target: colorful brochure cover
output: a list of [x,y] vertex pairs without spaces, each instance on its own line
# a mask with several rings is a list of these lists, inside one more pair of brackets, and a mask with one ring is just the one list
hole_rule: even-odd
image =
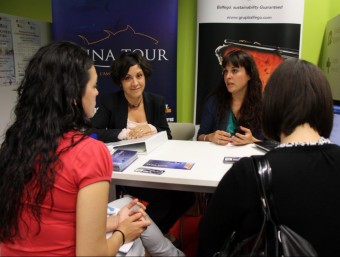
[[167,161],[165,160],[154,160],[150,159],[152,160],[147,161],[143,166],[155,167],[160,168],[180,169],[187,170],[191,170],[191,169],[194,165],[194,163],[186,162]]
[[112,157],[114,171],[122,171],[127,167],[135,160],[136,160],[138,156],[138,152],[133,150],[117,150],[111,155]]

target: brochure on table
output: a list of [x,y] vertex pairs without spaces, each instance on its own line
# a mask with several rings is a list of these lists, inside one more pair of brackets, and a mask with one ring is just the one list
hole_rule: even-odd
[[126,168],[134,161],[138,158],[138,152],[133,150],[129,150],[117,149],[119,150],[115,150],[113,154],[111,154],[112,161],[113,163],[114,171],[122,171]]
[[150,159],[150,160],[146,162],[143,166],[153,167],[158,168],[164,168],[175,169],[190,170],[194,165],[194,163],[192,162],[180,162],[176,161],[160,160],[156,160]]
[[136,139],[126,140],[121,140],[123,141],[108,143],[106,144],[110,151],[111,153],[113,148],[113,150],[119,149],[128,150],[134,150],[138,152],[140,154],[145,154],[149,153],[162,144],[168,140],[167,134],[165,130],[156,134]]

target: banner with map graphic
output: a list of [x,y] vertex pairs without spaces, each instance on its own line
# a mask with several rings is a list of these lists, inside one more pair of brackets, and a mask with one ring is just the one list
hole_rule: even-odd
[[146,83],[146,91],[165,96],[167,117],[168,121],[176,121],[176,77],[177,33],[177,10],[178,4],[177,0],[123,0],[81,0],[52,0],[53,38],[57,40],[68,40],[85,47],[94,61],[98,75],[98,85],[100,94],[97,100],[99,104],[101,95],[119,90],[118,85],[114,85],[109,74],[109,68],[113,60],[124,51],[139,51],[150,61],[153,68],[153,73]]

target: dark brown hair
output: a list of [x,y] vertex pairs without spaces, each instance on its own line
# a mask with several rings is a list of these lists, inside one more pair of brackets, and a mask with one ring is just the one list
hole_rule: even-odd
[[281,63],[273,73],[269,79],[264,92],[263,105],[263,131],[267,137],[279,141],[281,134],[288,136],[294,131],[297,126],[307,123],[313,128],[322,136],[328,138],[332,129],[333,121],[333,104],[331,90],[327,79],[321,70],[313,64],[306,61],[294,58],[290,58]]
[[[22,212],[26,207],[40,227],[41,211],[40,207],[47,196],[51,196],[53,207],[53,187],[56,174],[59,169],[58,165],[62,165],[59,159],[59,155],[77,143],[85,137],[82,131],[90,127],[90,122],[84,112],[81,102],[90,78],[89,70],[93,65],[93,61],[82,47],[70,42],[54,41],[40,48],[34,55],[27,65],[24,76],[17,90],[18,94],[17,103],[15,107],[15,120],[6,132],[4,140],[0,148],[0,242],[13,241],[14,237],[20,234],[19,227],[19,222]],[[75,131],[81,138],[57,152],[57,148],[61,137],[68,131]],[[28,190],[33,184],[34,190]],[[24,202],[31,203],[24,206]]]
[[150,77],[152,73],[152,69],[151,65],[148,60],[144,57],[138,52],[123,52],[118,58],[118,59],[113,62],[110,68],[110,74],[113,81],[115,83],[120,86],[122,79],[124,79],[128,72],[131,66],[138,64],[143,71],[143,72],[146,79]]
[[217,99],[217,116],[219,121],[222,121],[225,117],[225,112],[229,107],[232,97],[231,93],[227,90],[223,76],[223,71],[227,65],[231,64],[236,67],[244,67],[247,74],[249,75],[250,79],[248,83],[247,90],[244,100],[241,107],[240,112],[239,124],[248,128],[252,129],[260,130],[261,128],[262,89],[262,84],[256,64],[252,55],[245,51],[241,50],[233,50],[224,57],[222,61],[222,73],[220,82],[213,92],[208,96],[215,95]]

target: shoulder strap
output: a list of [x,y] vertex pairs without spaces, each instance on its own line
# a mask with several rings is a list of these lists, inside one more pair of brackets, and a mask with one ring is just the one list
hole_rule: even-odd
[[267,158],[263,155],[257,155],[252,157],[256,173],[256,177],[258,181],[258,187],[260,195],[261,198],[263,197],[262,203],[264,201],[265,201],[266,207],[268,213],[275,224],[279,225],[278,217],[277,214],[271,188],[272,184],[272,170],[269,162]]
[[274,219],[273,221],[273,216],[276,218],[275,211],[273,208],[273,201],[271,193],[271,168],[269,163],[267,159],[263,154],[259,156],[252,156],[254,168],[255,176],[257,181],[258,189],[260,197],[262,203],[262,207],[264,214],[266,218],[266,245],[265,250],[266,252],[265,256],[279,256],[279,247],[277,238],[278,234],[276,219]]

